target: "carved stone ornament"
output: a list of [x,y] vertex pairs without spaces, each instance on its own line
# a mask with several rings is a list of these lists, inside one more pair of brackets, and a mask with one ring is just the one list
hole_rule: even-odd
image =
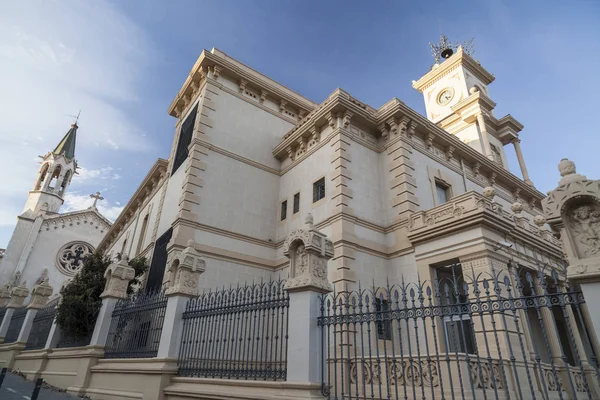
[[191,239],[186,247],[183,251],[175,250],[170,253],[167,260],[169,281],[166,295],[172,295],[195,296],[198,294],[198,282],[200,275],[206,270],[205,262],[195,248],[195,242]]
[[324,293],[332,291],[332,286],[327,277],[327,262],[333,255],[333,244],[325,235],[314,229],[312,215],[307,213],[306,222],[306,229],[300,229],[292,231],[285,240],[283,247],[284,255],[290,259],[290,277],[287,281],[285,287],[288,291],[312,290]]
[[10,293],[9,284],[7,284],[0,288],[0,307],[6,307],[9,302],[10,302],[11,295]]
[[34,286],[31,293],[32,296],[30,302],[26,308],[42,309],[47,303],[49,298],[53,293],[53,289],[46,278],[39,283]]
[[61,247],[56,256],[56,266],[59,271],[64,274],[71,277],[75,275],[83,265],[84,259],[94,252],[94,248],[88,243],[81,241],[77,241],[68,243]]
[[106,280],[104,292],[99,296],[102,298],[127,298],[127,288],[130,282],[135,276],[135,270],[128,265],[127,256],[123,254],[121,259],[116,263],[111,263],[106,270],[104,276]]
[[482,193],[488,200],[492,201],[495,195],[496,195],[496,189],[490,186],[488,186],[483,189]]
[[19,308],[23,307],[24,301],[29,295],[30,291],[26,286],[25,280],[20,286],[13,287],[11,291],[11,297],[9,302],[7,306],[9,308]]
[[558,187],[548,193],[548,197],[542,200],[542,206],[549,226],[560,235],[566,255],[570,264],[567,269],[567,278],[579,281],[600,281],[600,180],[589,180],[584,176],[576,173],[575,163],[567,159],[562,159],[558,166],[561,177]]

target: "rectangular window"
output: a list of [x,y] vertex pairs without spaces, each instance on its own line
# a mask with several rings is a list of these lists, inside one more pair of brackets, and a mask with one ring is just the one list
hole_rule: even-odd
[[282,221],[286,219],[287,217],[287,200],[286,200],[281,203],[281,216],[280,218]]
[[377,329],[377,333],[378,339],[383,340],[391,340],[391,323],[389,311],[390,311],[390,307],[388,301],[377,298],[375,298],[375,310],[378,315],[376,319]]
[[188,148],[190,144],[192,139],[198,105],[197,103],[190,113],[181,125],[178,142],[176,150],[174,157],[172,173],[173,175],[188,157]]
[[324,198],[325,196],[325,178],[322,178],[317,181],[313,183],[313,203],[318,201]]
[[299,212],[300,204],[300,193],[296,193],[294,196],[293,201],[293,214],[295,214]]
[[449,187],[445,184],[436,180],[435,185],[436,193],[437,205],[440,205],[446,203],[450,197],[448,191],[449,193]]
[[447,351],[452,352],[475,354],[474,333],[471,321],[471,316],[463,310],[469,309],[467,296],[464,291],[464,282],[461,264],[455,263],[442,267],[436,269],[437,276],[440,294],[441,305],[445,307],[443,320],[444,336]]

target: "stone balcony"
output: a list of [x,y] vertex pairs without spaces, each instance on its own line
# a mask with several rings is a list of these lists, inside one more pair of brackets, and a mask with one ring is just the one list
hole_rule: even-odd
[[545,225],[545,220],[539,216],[535,218],[536,225],[531,224],[528,219],[519,212],[519,207],[515,207],[518,212],[506,211],[502,205],[475,191],[471,191],[455,197],[446,203],[428,210],[414,213],[410,218],[408,237],[414,245],[420,242],[428,241],[442,236],[476,226],[485,226],[498,232],[504,237],[509,237],[530,243],[534,246],[556,254],[562,254],[562,248],[561,241],[557,239]]

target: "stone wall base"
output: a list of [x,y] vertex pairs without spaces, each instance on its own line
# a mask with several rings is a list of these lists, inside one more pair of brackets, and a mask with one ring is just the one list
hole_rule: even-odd
[[317,383],[301,383],[279,382],[251,381],[193,378],[181,378],[177,377],[172,379],[171,384],[164,389],[165,400],[187,400],[191,399],[202,400],[255,400],[316,399],[323,400],[324,398],[321,393],[321,385]]
[[46,349],[41,349],[39,350],[29,350],[23,351],[18,355],[15,358],[13,369],[25,374],[27,380],[35,380],[42,377],[42,373],[46,368],[48,360],[48,356],[52,350]]
[[0,345],[0,369],[6,367],[9,369],[13,369],[15,357],[21,353],[25,347],[26,343],[22,342],[17,342],[13,343],[4,344]]

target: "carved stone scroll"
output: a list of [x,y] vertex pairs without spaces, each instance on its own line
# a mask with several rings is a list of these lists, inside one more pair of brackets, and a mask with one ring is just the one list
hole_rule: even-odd
[[334,255],[332,242],[323,234],[315,229],[312,224],[312,217],[309,213],[306,218],[307,229],[300,229],[292,231],[285,240],[283,247],[284,255],[290,259],[290,277],[286,283],[285,288],[290,291],[309,290],[313,290],[325,293],[330,292],[332,288],[327,276],[327,261]]

